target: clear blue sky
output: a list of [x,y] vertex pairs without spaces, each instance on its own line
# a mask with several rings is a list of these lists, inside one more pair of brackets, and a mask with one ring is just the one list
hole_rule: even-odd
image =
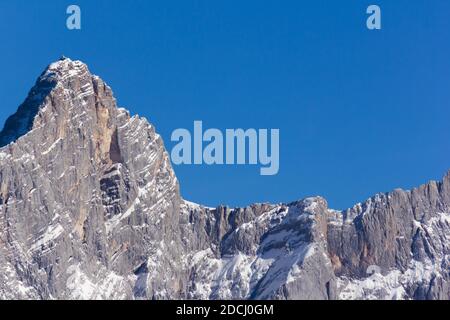
[[[62,54],[85,62],[112,87],[120,105],[149,119],[162,135],[169,150],[171,132],[177,128],[192,128],[193,120],[203,120],[204,127],[229,128],[280,128],[280,173],[272,177],[259,176],[259,166],[175,166],[184,198],[213,206],[220,203],[243,206],[254,202],[286,202],[314,195],[327,197],[332,208],[345,208],[374,194],[398,187],[410,188],[432,179],[440,179],[450,166],[450,2],[446,0],[380,0],[236,1],[148,1],[58,1],[0,0],[0,102],[0,124],[18,107],[42,70]],[[365,28],[366,9],[372,3],[382,7],[383,30],[371,32]],[[82,12],[82,31],[70,31],[65,28],[66,8],[71,3],[80,5]]]

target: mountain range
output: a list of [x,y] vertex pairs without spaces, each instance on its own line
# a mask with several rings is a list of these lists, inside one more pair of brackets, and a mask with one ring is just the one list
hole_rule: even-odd
[[8,118],[0,135],[0,299],[311,299],[316,300],[359,299],[450,299],[450,172],[439,182],[432,181],[410,191],[398,189],[388,193],[381,193],[344,211],[331,210],[323,197],[309,198],[285,204],[254,204],[245,208],[207,207],[187,201],[180,196],[180,188],[162,139],[147,120],[118,107],[111,88],[82,62],[63,58],[47,66],[15,114]]

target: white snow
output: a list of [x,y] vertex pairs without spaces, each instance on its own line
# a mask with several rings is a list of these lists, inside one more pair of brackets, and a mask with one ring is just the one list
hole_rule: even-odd
[[60,139],[59,137],[48,149],[42,152],[42,155],[45,155],[49,153],[55,148],[58,143],[62,141],[61,137]]
[[[66,282],[66,287],[68,291],[69,299],[78,300],[94,300],[117,299],[122,299],[126,298],[125,289],[127,285],[125,279],[111,271],[108,271],[103,268],[97,272],[102,276],[96,277],[93,275],[88,276],[87,274],[83,272],[80,264],[73,264],[67,269],[67,273],[69,276]],[[100,278],[99,281],[95,278]]]
[[123,213],[114,216],[109,220],[105,223],[106,228],[106,232],[109,233],[118,226],[121,221],[129,217],[135,211],[136,207],[136,206],[140,204],[140,200],[138,196],[128,209]]
[[70,298],[78,300],[88,300],[92,298],[95,292],[96,288],[95,286],[89,279],[81,270],[80,265],[72,265],[66,270],[69,276],[66,282],[66,286],[70,293]]
[[[219,259],[215,257],[211,249],[203,250],[194,254],[188,259],[198,278],[191,298],[202,299],[218,298],[223,299],[244,299],[249,298],[250,293],[254,291],[256,285],[260,287],[258,297],[263,299],[268,297],[285,283],[293,282],[301,275],[303,263],[317,252],[316,245],[299,241],[294,231],[282,229],[266,236],[255,255],[247,255],[242,252],[238,252],[234,255],[223,257]],[[285,243],[290,240],[293,240],[284,246],[279,245]],[[271,210],[273,215],[277,210]],[[268,216],[261,218],[266,220]],[[246,228],[250,228],[249,224]]]
[[20,280],[14,267],[7,261],[3,266],[3,268],[0,264],[0,283],[2,283],[2,290],[0,290],[0,300],[34,299],[38,299],[38,294],[36,289]]
[[11,155],[9,153],[1,152],[0,153],[0,161],[7,160],[5,159],[11,158]]
[[412,260],[407,271],[403,273],[398,270],[393,270],[384,275],[376,273],[367,278],[361,280],[342,277],[338,279],[338,286],[341,290],[339,298],[345,300],[358,300],[362,299],[373,300],[387,300],[404,299],[406,292],[405,288],[409,287],[416,283],[420,284],[424,281],[429,282],[435,276],[439,276],[440,269],[429,260],[425,263],[414,260]]
[[30,250],[33,252],[37,250],[39,250],[50,242],[55,240],[64,232],[64,228],[60,225],[62,224],[56,223],[58,224],[51,225],[49,226],[43,235],[39,237],[37,241],[31,246]]
[[213,210],[216,208],[210,207],[206,207],[197,203],[186,200],[183,200],[183,202],[186,206],[191,208],[194,209],[204,208],[209,210]]

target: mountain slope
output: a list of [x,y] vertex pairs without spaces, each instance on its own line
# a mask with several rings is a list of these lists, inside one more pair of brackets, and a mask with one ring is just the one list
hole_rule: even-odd
[[[91,74],[85,64],[65,58],[49,65],[16,113],[8,119],[0,136],[0,217],[0,299],[335,299],[409,299],[450,299],[450,173],[440,182],[433,182],[411,191],[398,190],[377,196],[344,212],[330,210],[323,198],[311,198],[284,205],[256,204],[246,208],[208,208],[182,200],[178,183],[161,138],[147,120],[130,114],[117,106],[111,90],[100,78]],[[381,272],[369,276],[366,271],[374,266]]]

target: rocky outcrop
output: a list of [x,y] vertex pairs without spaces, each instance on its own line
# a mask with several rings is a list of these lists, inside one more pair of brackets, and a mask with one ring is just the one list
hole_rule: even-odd
[[[378,195],[342,213],[342,218],[337,222],[330,224],[328,235],[329,252],[333,260],[335,272],[338,276],[355,279],[364,279],[367,275],[367,270],[372,266],[379,268],[379,275],[385,276],[380,280],[375,276],[375,282],[389,281],[396,291],[395,296],[399,298],[432,299],[450,299],[449,287],[450,273],[449,263],[450,259],[450,203],[449,199],[450,173],[444,177],[442,182],[432,182],[410,191],[396,190],[390,193]],[[376,298],[383,298],[390,297],[393,293],[386,292],[385,288],[377,288],[369,294]],[[370,292],[370,288],[364,288],[365,292]]]
[[183,200],[162,139],[147,120],[130,114],[117,106],[111,90],[100,78],[91,74],[85,64],[65,58],[47,67],[16,113],[8,119],[0,136],[0,285],[0,299],[368,299],[450,299],[450,174],[440,182],[432,182],[411,191],[398,190],[376,196],[343,212],[330,210],[324,198],[310,198],[288,204],[257,204],[244,208],[208,208]]

